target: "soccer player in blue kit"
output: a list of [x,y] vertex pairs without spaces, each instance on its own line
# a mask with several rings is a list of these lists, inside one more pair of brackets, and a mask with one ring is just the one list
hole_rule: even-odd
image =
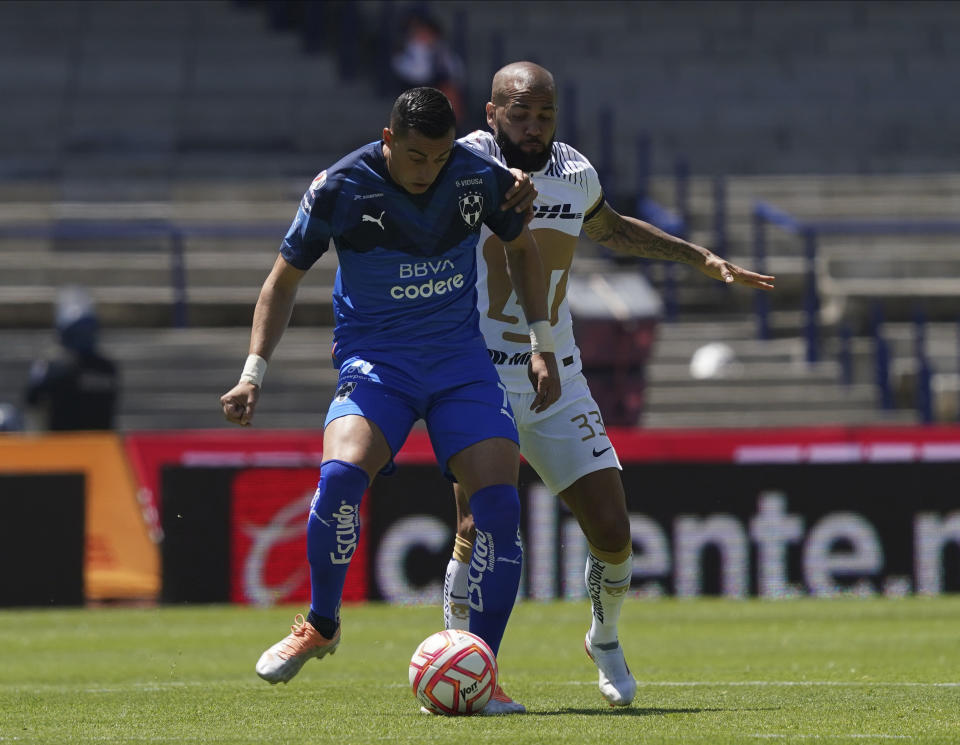
[[[514,204],[514,176],[496,161],[455,141],[455,116],[446,96],[433,88],[416,88],[399,95],[381,140],[362,147],[317,176],[305,194],[273,268],[263,285],[254,313],[248,359],[239,383],[220,399],[227,420],[244,426],[251,423],[267,363],[288,323],[300,280],[333,240],[340,261],[333,295],[335,322],[333,358],[339,369],[338,388],[326,416],[320,477],[307,522],[308,560],[311,572],[311,606],[306,620],[298,614],[290,634],[264,652],[256,666],[259,676],[272,683],[289,681],[308,659],[334,653],[340,641],[340,604],[347,567],[358,543],[360,499],[376,475],[393,471],[393,460],[416,421],[424,418],[440,468],[468,494],[476,528],[475,551],[483,553],[485,568],[473,582],[470,628],[497,652],[519,587],[522,552],[519,538],[518,437],[513,414],[478,327],[476,245],[483,224],[503,239],[507,260],[531,334],[530,378],[536,394],[530,408],[543,411],[560,397],[560,384],[547,311],[544,273],[536,244],[526,227],[525,210],[500,208]],[[484,713],[498,713],[495,697]]]

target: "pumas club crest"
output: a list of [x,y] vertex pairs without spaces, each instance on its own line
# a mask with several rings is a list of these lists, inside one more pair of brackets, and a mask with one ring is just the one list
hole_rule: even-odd
[[484,200],[482,194],[471,192],[460,197],[459,202],[459,207],[462,218],[469,228],[473,228],[477,227],[481,218]]

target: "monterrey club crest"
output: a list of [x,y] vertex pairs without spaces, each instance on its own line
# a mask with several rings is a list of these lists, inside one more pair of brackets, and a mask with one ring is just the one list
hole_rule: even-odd
[[459,207],[461,215],[468,227],[473,228],[477,226],[481,217],[483,206],[483,195],[470,192],[459,198]]
[[357,384],[354,380],[349,382],[346,382],[340,385],[336,391],[334,400],[341,403],[347,399],[356,387]]

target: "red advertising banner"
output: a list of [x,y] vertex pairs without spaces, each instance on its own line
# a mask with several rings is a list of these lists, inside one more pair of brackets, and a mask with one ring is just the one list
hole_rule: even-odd
[[[783,430],[649,431],[613,428],[606,430],[622,461],[634,542],[634,591],[646,594],[743,594],[935,593],[960,591],[960,497],[953,486],[960,475],[960,427],[824,427]],[[246,430],[127,436],[127,448],[143,489],[159,496],[159,469],[172,466],[185,475],[183,496],[202,487],[201,473],[217,471],[229,511],[229,597],[238,603],[304,602],[309,596],[305,542],[306,519],[321,460],[322,436],[318,431],[260,432]],[[362,505],[360,544],[352,562],[344,599],[412,602],[435,597],[452,541],[453,506],[448,483],[440,476],[426,433],[417,429],[397,457],[399,474],[376,480]],[[527,551],[524,593],[537,597],[581,597],[585,545],[574,520],[525,465],[520,486]]]
[[[774,430],[643,430],[609,427],[606,430],[622,462],[681,462],[701,463],[812,462],[832,460],[874,462],[922,460],[960,460],[960,427],[823,427]],[[320,466],[322,452],[322,431],[262,431],[239,429],[131,434],[124,438],[127,453],[140,485],[148,494],[141,499],[157,507],[160,468],[165,465],[203,466],[272,467]],[[433,463],[433,453],[426,432],[418,429],[412,433],[396,459],[398,463]]]
[[[258,468],[239,471],[233,480],[230,521],[231,549],[231,580],[230,597],[233,602],[271,605],[276,603],[309,602],[310,590],[305,528],[317,480],[317,468],[299,469]],[[366,531],[361,531],[358,547],[349,566],[343,596],[345,602],[363,601],[368,598]],[[368,498],[360,506],[361,525],[366,522]]]

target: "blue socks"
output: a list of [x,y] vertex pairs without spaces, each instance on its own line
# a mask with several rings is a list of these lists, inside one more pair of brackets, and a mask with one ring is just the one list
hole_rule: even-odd
[[312,501],[307,528],[307,553],[310,566],[312,596],[310,612],[311,623],[329,639],[330,622],[334,632],[339,622],[340,605],[347,570],[359,539],[359,506],[370,481],[365,471],[357,466],[343,461],[331,460],[321,464],[318,487]]
[[517,489],[512,485],[500,484],[483,488],[474,493],[470,500],[476,531],[476,536],[467,575],[467,592],[471,609],[469,630],[483,639],[497,653],[518,592],[521,573],[522,551],[519,534],[520,505]]
[[[522,550],[519,535],[520,505],[517,489],[513,485],[499,484],[480,489],[469,499],[477,532],[468,572],[467,590],[470,604],[470,631],[484,639],[496,655],[518,592],[521,574]],[[342,461],[332,460],[321,464],[318,488],[312,501],[307,528],[307,551],[310,570],[312,595],[309,620],[325,637],[331,638],[339,622],[340,604],[347,570],[359,539],[359,506],[370,481],[362,468]]]

